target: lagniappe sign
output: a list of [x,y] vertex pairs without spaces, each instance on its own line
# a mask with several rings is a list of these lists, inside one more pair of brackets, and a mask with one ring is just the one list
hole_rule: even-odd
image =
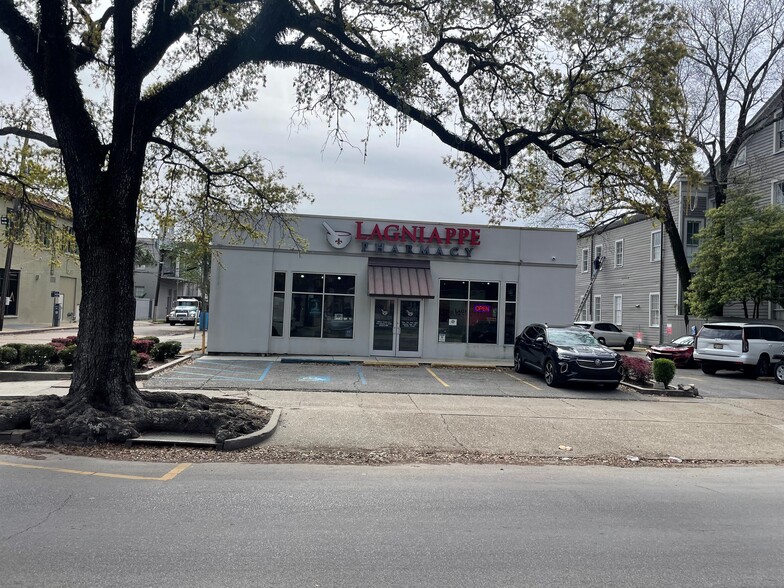
[[354,239],[361,242],[361,251],[366,252],[380,253],[470,257],[476,246],[480,244],[480,229],[459,227],[427,227],[423,225],[375,224],[371,228],[365,225],[365,221],[355,221],[355,230]]

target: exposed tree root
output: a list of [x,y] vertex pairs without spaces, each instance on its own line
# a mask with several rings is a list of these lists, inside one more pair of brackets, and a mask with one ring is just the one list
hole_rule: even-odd
[[139,393],[144,401],[121,406],[114,410],[95,407],[83,401],[73,401],[53,395],[0,403],[0,430],[19,429],[31,429],[22,440],[66,444],[91,444],[107,442],[121,443],[146,432],[198,433],[214,435],[218,443],[261,429],[268,420],[268,412],[253,405],[214,400],[199,394],[180,394],[168,392],[143,392]]

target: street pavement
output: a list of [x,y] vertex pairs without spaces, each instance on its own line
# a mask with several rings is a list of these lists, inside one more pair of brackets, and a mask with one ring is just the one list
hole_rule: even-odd
[[[537,375],[515,374],[509,367],[479,362],[430,362],[426,365],[384,363],[371,358],[331,359],[337,363],[287,364],[276,358],[235,358],[207,356],[138,384],[142,387],[175,390],[194,390],[214,396],[247,398],[265,406],[283,410],[277,429],[263,444],[286,450],[334,450],[361,451],[385,449],[525,455],[539,457],[585,458],[607,456],[649,459],[718,460],[769,462],[784,461],[784,388],[768,380],[731,379],[733,387],[767,386],[780,394],[771,398],[705,396],[701,398],[671,398],[643,395],[627,389],[612,391],[583,387],[548,389]],[[0,382],[0,398],[67,393],[68,381]]]

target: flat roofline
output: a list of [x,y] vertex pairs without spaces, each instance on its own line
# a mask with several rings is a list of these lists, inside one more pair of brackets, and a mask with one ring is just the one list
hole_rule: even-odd
[[346,216],[340,215],[301,214],[297,213],[290,215],[295,218],[332,219],[350,220],[354,221],[358,220],[370,222],[389,222],[411,224],[446,225],[481,228],[497,229],[541,231],[564,232],[570,232],[577,233],[577,230],[572,228],[560,228],[501,225],[467,223],[447,221],[413,220],[408,219]]

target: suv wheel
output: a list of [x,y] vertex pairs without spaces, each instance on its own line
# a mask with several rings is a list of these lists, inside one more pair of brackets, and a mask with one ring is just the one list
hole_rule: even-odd
[[701,366],[702,372],[708,375],[713,375],[717,372],[717,368],[714,366],[708,365],[704,363]]
[[516,373],[523,373],[524,370],[523,365],[522,359],[519,353],[520,352],[515,351],[514,354],[514,369]]
[[544,365],[544,376],[545,382],[548,386],[555,387],[558,385],[558,378],[555,364],[551,359],[547,359]]
[[630,337],[631,338],[628,338],[624,345],[624,350],[629,351],[633,350],[634,344],[634,339]]
[[774,376],[777,383],[784,385],[784,360],[777,363],[774,368]]
[[765,377],[769,375],[771,366],[769,357],[763,353],[760,357],[756,366],[756,377]]

